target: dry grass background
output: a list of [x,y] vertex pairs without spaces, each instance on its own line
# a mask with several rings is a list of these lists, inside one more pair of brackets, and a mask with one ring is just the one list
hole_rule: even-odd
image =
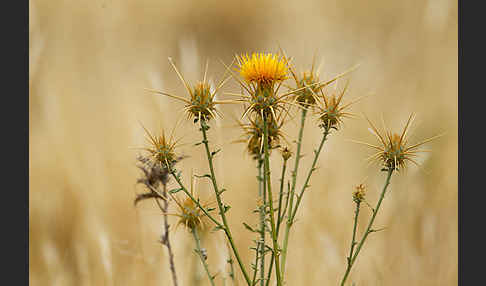
[[[421,158],[427,174],[412,166],[407,173],[392,177],[391,189],[376,223],[389,228],[370,237],[353,270],[350,280],[360,285],[456,285],[457,278],[457,2],[452,0],[372,1],[209,1],[103,0],[89,1],[31,0],[29,32],[30,186],[29,233],[30,285],[171,285],[165,250],[157,241],[161,232],[161,217],[152,202],[146,202],[135,208],[132,201],[142,186],[134,186],[140,172],[135,167],[136,148],[145,144],[140,122],[152,130],[173,127],[182,104],[144,92],[143,88],[155,88],[181,94],[185,91],[166,60],[171,55],[191,81],[200,77],[204,59],[210,58],[210,72],[216,81],[225,71],[217,58],[229,63],[234,53],[257,51],[275,51],[279,42],[299,67],[309,67],[314,50],[324,62],[322,76],[330,77],[357,63],[362,65],[352,76],[348,99],[370,93],[374,94],[354,106],[354,113],[364,112],[378,123],[381,113],[391,127],[400,128],[411,111],[417,112],[419,121],[413,137],[417,140],[446,131],[447,135],[429,144],[433,152]],[[368,175],[370,201],[375,202],[386,175],[373,167],[366,169],[364,159],[371,151],[346,139],[374,141],[363,119],[346,120],[343,131],[331,136],[319,161],[319,168],[311,180],[312,188],[305,197],[291,238],[288,265],[288,285],[337,285],[345,269],[345,258],[349,246],[353,215],[352,188]],[[250,263],[253,254],[248,249],[252,237],[240,222],[256,223],[257,215],[249,215],[256,200],[255,166],[239,144],[231,144],[240,135],[232,118],[242,112],[239,107],[225,106],[221,109],[226,115],[210,133],[214,143],[224,148],[215,165],[222,184],[229,190],[224,197],[233,207],[229,213],[231,225],[245,260]],[[207,281],[199,268],[190,237],[182,228],[172,235],[179,278],[182,285],[206,285]],[[212,272],[223,269],[226,250],[220,233],[205,235]],[[188,145],[180,150],[191,157],[180,164],[187,180],[191,168],[200,173],[207,171],[202,148]],[[319,130],[308,121],[305,135],[303,167],[309,168],[312,152],[319,140]],[[195,126],[186,122],[176,131],[187,144],[200,139]],[[298,119],[286,124],[286,132],[295,139]],[[204,197],[212,193],[206,180],[198,182]],[[274,182],[280,167],[280,158],[274,156]],[[234,90],[238,87],[232,81],[225,90]]]

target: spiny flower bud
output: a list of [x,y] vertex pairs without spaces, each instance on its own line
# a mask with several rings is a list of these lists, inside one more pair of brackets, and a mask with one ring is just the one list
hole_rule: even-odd
[[284,160],[286,161],[292,156],[292,152],[287,148],[289,147],[283,147],[285,148],[281,149],[281,154]]
[[313,106],[316,102],[316,95],[322,87],[321,85],[317,84],[319,82],[319,78],[317,74],[312,71],[304,71],[301,77],[296,77],[297,90],[304,87],[309,87],[299,91],[295,93],[295,98],[297,102],[301,105],[305,107],[309,106]]
[[355,187],[356,191],[354,192],[353,193],[353,201],[359,204],[360,203],[365,200],[365,193],[366,189],[364,185],[362,184],[359,185]]

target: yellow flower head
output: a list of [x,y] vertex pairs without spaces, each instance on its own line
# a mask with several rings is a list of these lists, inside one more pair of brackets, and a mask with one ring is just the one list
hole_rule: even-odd
[[[234,101],[249,104],[242,116],[243,118],[250,112],[258,115],[262,117],[270,117],[277,118],[277,115],[283,110],[288,111],[286,105],[291,103],[285,99],[296,91],[292,91],[282,95],[278,95],[279,88],[287,77],[288,70],[287,66],[288,62],[286,57],[270,53],[266,54],[262,53],[253,53],[251,56],[247,55],[236,56],[237,66],[236,70],[238,71],[243,80],[237,76],[233,75],[240,85],[249,95],[239,94],[231,94],[241,98]],[[233,73],[230,68],[226,67],[229,71]]]
[[262,53],[253,53],[250,57],[248,54],[237,57],[240,75],[244,78],[247,83],[255,83],[264,86],[273,86],[277,82],[287,79],[287,60],[279,55],[275,55],[271,53],[266,54]]
[[406,167],[407,162],[410,162],[418,166],[419,164],[413,158],[417,156],[418,152],[427,152],[423,150],[418,150],[418,147],[442,135],[435,136],[410,146],[408,144],[408,132],[414,119],[414,115],[412,112],[402,132],[400,133],[393,133],[385,129],[384,134],[381,134],[372,122],[367,118],[366,118],[371,127],[370,131],[378,138],[380,145],[374,145],[357,141],[354,142],[363,144],[375,149],[379,151],[378,152],[369,157],[368,160],[376,160],[382,163],[386,169],[393,169],[398,171],[401,169]]

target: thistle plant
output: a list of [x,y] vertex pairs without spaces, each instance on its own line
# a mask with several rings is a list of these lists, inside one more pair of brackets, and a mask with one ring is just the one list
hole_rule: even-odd
[[[201,137],[194,145],[203,147],[208,166],[208,173],[198,177],[208,178],[214,194],[216,206],[201,202],[195,191],[195,176],[191,175],[191,186],[187,189],[182,178],[183,170],[176,169],[176,163],[183,158],[178,155],[178,146],[173,133],[168,138],[163,134],[155,138],[148,131],[150,146],[143,149],[148,153],[145,160],[151,162],[156,169],[143,169],[145,176],[143,183],[150,187],[150,193],[137,197],[137,201],[146,198],[162,199],[166,204],[173,201],[179,210],[174,213],[167,213],[167,205],[161,207],[165,220],[169,215],[178,217],[177,225],[183,225],[193,235],[196,252],[206,272],[211,285],[217,285],[216,276],[211,274],[206,255],[199,236],[200,229],[210,229],[214,232],[223,230],[228,247],[231,251],[228,261],[231,267],[230,276],[236,282],[234,267],[238,268],[247,286],[270,285],[273,278],[277,286],[287,284],[286,265],[291,243],[289,238],[300,206],[304,204],[303,196],[310,188],[311,177],[316,173],[320,155],[329,136],[343,129],[345,121],[354,115],[348,109],[363,97],[350,100],[345,96],[349,91],[349,78],[341,89],[338,81],[347,76],[355,67],[328,79],[322,80],[319,70],[315,68],[315,57],[309,70],[298,73],[282,50],[278,53],[257,53],[237,55],[229,66],[223,63],[226,73],[216,86],[211,86],[208,77],[208,61],[201,80],[191,85],[177,68],[175,62],[169,58],[169,62],[188,93],[184,96],[156,90],[149,91],[183,102],[186,116],[195,126]],[[229,191],[218,183],[214,162],[220,149],[215,150],[210,140],[215,116],[222,117],[221,104],[235,104],[243,107],[239,124],[242,130],[245,149],[255,163],[257,184],[254,192],[258,224],[243,222],[244,227],[255,234],[254,257],[249,261],[244,261],[235,242],[232,230],[229,224],[230,205],[225,202],[224,194]],[[354,219],[351,243],[345,272],[340,285],[344,285],[357,258],[369,234],[379,230],[374,228],[374,222],[390,183],[392,174],[405,168],[409,162],[419,165],[414,158],[422,151],[418,148],[436,137],[412,145],[408,144],[408,132],[415,116],[411,115],[401,133],[381,132],[366,118],[379,141],[379,145],[355,141],[377,150],[369,159],[373,162],[379,161],[387,175],[380,197],[375,207],[371,207],[366,199],[367,188],[363,183],[357,186],[352,197],[355,204]],[[311,165],[303,171],[301,160],[303,152],[304,129],[307,117],[314,118],[313,128],[321,133],[321,138],[315,150]],[[357,223],[362,203],[366,203],[372,210],[372,215],[365,232],[358,241]],[[283,130],[285,123],[299,113],[300,119],[295,147],[289,143]],[[225,100],[216,100],[226,82],[232,78],[241,86],[242,93],[228,92],[224,94],[237,98]],[[161,171],[164,177],[163,193],[156,190],[152,183]],[[276,158],[276,153],[280,155],[281,169],[271,170],[271,160]],[[174,179],[175,189],[167,190],[168,178]],[[272,171],[280,174],[278,183],[272,181]],[[303,172],[303,185],[297,186],[298,174]],[[291,159],[293,164],[292,170],[288,171]],[[169,229],[167,223],[166,234],[167,241]]]

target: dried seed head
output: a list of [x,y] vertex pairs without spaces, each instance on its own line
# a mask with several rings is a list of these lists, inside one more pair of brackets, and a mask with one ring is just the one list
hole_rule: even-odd
[[335,93],[329,94],[331,95],[325,94],[321,89],[321,96],[319,96],[319,100],[317,103],[318,114],[320,122],[319,126],[327,130],[332,129],[338,130],[343,122],[343,118],[347,117],[351,117],[353,114],[343,111],[356,101],[345,104],[342,104],[342,99],[347,89],[348,84],[347,83],[343,90],[338,95]]
[[321,106],[320,109],[319,119],[320,119],[322,127],[324,128],[328,128],[337,127],[342,120],[340,115],[341,115],[338,108],[339,104],[339,103],[335,95],[331,95],[333,96],[325,96],[325,102],[324,106]]
[[353,193],[353,201],[357,203],[360,203],[365,200],[365,193],[366,189],[364,185],[365,184],[361,184],[355,187],[356,191],[354,192]]
[[215,97],[220,88],[225,84],[229,77],[223,78],[213,91],[211,91],[211,87],[207,80],[207,75],[208,63],[206,63],[206,68],[204,74],[203,80],[195,84],[192,88],[187,82],[177,68],[171,58],[168,59],[189,94],[189,99],[160,91],[154,90],[149,90],[149,91],[166,96],[176,99],[185,103],[185,110],[189,119],[193,119],[196,122],[201,120],[208,121],[212,118],[216,117],[216,114],[221,115],[215,107],[219,104],[233,103],[229,101],[216,101]]
[[385,129],[383,134],[379,132],[373,123],[366,117],[367,120],[371,127],[369,130],[378,138],[380,145],[374,145],[357,141],[356,142],[378,150],[378,152],[369,157],[368,160],[372,161],[376,160],[382,163],[385,169],[389,170],[392,169],[398,171],[406,167],[408,161],[418,166],[419,165],[413,158],[417,156],[418,153],[427,151],[417,149],[422,145],[443,135],[438,135],[409,146],[408,141],[408,132],[415,117],[412,112],[402,132],[400,133],[393,133]]

